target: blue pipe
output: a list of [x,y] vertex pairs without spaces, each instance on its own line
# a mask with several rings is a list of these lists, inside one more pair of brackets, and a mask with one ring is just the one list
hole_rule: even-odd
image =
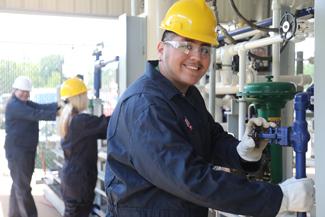
[[96,59],[94,71],[94,83],[95,97],[98,99],[100,95],[99,95],[100,93],[102,77],[102,68],[106,66],[108,64],[117,61],[119,61],[119,56],[117,56],[113,59],[105,62],[104,61],[100,61],[100,57],[102,54],[103,53],[99,52],[94,55],[96,55]]
[[314,17],[314,8],[312,7],[307,7],[309,8],[300,9],[302,10],[297,10],[296,14],[294,14],[298,17],[310,16]]
[[[97,98],[98,100],[100,91],[101,85],[101,77],[102,71],[101,67],[98,67],[95,63],[94,72],[94,87],[95,93],[94,93],[96,98]],[[93,54],[96,58],[95,61],[97,62],[99,61],[102,54],[102,53],[103,52],[99,51]]]
[[[310,7],[309,8],[305,8],[298,11],[297,12],[295,16],[298,18],[301,17],[307,16],[309,15],[314,16],[314,8]],[[233,36],[241,34],[248,32],[255,30],[254,29],[248,26],[246,27],[241,28],[231,31],[230,31],[227,33],[231,36]],[[273,25],[272,24],[272,18],[267,18],[265,19],[260,21],[255,24],[258,26],[265,27]],[[220,41],[224,40],[225,36],[222,34],[221,33],[218,37],[218,41]]]
[[[231,36],[233,36],[241,34],[255,30],[248,26],[246,27],[240,28],[229,32],[227,33]],[[256,23],[258,27],[259,26],[264,27],[272,25],[272,18],[269,18],[265,19]],[[220,41],[224,40],[225,36],[220,34],[218,37],[218,41]]]
[[310,138],[310,135],[308,131],[308,127],[306,119],[306,111],[309,105],[309,97],[308,93],[303,92],[305,93],[300,93],[296,94],[294,101],[294,106],[296,117],[292,127],[293,128],[292,132],[291,137],[290,139],[295,152],[296,152],[296,177],[297,179],[306,177],[305,166],[306,166],[306,162],[305,154],[307,151],[307,145]]
[[[260,133],[259,132],[257,136],[261,139],[268,139],[271,144],[277,144],[283,146],[292,146],[296,154],[295,158],[296,164],[296,178],[298,179],[306,177],[306,155],[308,143],[310,139],[310,135],[308,131],[308,125],[306,119],[306,110],[314,110],[313,103],[314,89],[314,85],[310,86],[306,92],[302,92],[295,95],[294,101],[295,119],[293,123],[292,127],[287,127],[269,128],[267,132]],[[296,217],[306,217],[306,212],[298,212]]]
[[[298,179],[306,177],[306,155],[308,142],[310,138],[310,135],[308,131],[308,127],[306,119],[306,111],[310,104],[310,95],[306,92],[296,94],[294,101],[294,108],[296,116],[295,120],[293,124],[293,132],[290,139],[293,147],[296,154],[296,178]],[[306,213],[297,213],[297,217],[306,217]]]

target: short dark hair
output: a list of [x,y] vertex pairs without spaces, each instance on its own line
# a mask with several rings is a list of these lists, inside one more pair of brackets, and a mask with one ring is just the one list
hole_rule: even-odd
[[168,41],[174,39],[177,35],[177,34],[171,31],[167,30],[166,29],[163,33],[161,41]]

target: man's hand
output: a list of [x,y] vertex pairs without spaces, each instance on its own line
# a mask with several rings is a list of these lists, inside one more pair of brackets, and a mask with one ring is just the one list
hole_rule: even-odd
[[276,124],[271,122],[267,122],[264,118],[253,118],[248,121],[244,135],[241,142],[239,143],[237,147],[237,151],[241,158],[247,161],[254,162],[258,161],[261,159],[262,153],[264,149],[268,143],[268,140],[259,140],[258,144],[255,143],[254,138],[252,138],[252,136],[257,127],[269,128],[270,127],[276,127]]
[[288,179],[282,183],[279,184],[283,193],[283,197],[281,206],[278,214],[281,214],[289,211],[290,212],[309,212],[312,208],[314,204],[315,198],[315,193],[314,182],[311,178],[307,178],[297,179],[293,177],[293,178]]

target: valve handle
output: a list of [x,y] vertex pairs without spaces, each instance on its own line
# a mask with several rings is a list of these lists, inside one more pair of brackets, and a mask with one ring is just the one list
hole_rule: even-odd
[[280,22],[280,33],[281,37],[285,40],[289,40],[293,37],[294,37],[296,31],[297,25],[296,17],[292,14],[286,11],[282,18]]
[[255,144],[255,147],[259,148],[257,147],[259,147],[260,139],[259,135],[262,131],[262,127],[255,127],[253,131],[252,131],[247,135],[250,137],[254,140]]

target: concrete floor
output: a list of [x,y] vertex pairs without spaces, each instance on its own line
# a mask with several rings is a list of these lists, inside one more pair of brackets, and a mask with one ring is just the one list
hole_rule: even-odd
[[[57,210],[52,206],[52,204],[45,199],[43,190],[44,184],[36,184],[34,180],[32,186],[32,192],[37,208],[39,217],[61,217],[61,216]],[[8,216],[9,197],[10,193],[11,184],[11,180],[10,176],[4,175],[2,174],[0,177],[0,217],[4,217]]]
[[[8,217],[8,210],[10,191],[12,182],[9,171],[7,167],[7,161],[5,157],[4,149],[3,147],[5,135],[3,130],[1,128],[0,133],[0,217]],[[32,194],[34,198],[37,208],[39,217],[62,217],[59,213],[52,205],[52,204],[45,199],[43,190],[45,186],[41,181],[44,176],[44,172],[38,168],[34,173],[31,185],[32,189]],[[42,184],[36,184],[40,182]]]

